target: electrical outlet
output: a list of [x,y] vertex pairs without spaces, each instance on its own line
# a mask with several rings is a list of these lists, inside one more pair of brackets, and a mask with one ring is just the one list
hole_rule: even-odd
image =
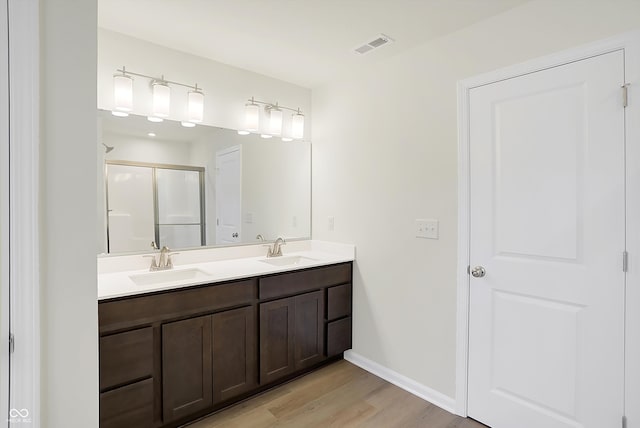
[[438,220],[434,219],[416,219],[415,222],[416,237],[420,238],[435,239],[439,239],[439,224]]

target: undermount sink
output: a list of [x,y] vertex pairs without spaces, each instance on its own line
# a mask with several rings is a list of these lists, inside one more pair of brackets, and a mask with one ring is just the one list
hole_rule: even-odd
[[314,262],[317,260],[302,256],[282,256],[280,257],[276,257],[260,260],[261,262],[269,264],[275,266],[291,266],[305,264],[310,262]]
[[179,281],[207,279],[211,276],[200,269],[194,268],[189,269],[171,270],[151,272],[147,273],[131,275],[129,277],[135,284],[143,286],[146,285],[156,285],[175,282]]

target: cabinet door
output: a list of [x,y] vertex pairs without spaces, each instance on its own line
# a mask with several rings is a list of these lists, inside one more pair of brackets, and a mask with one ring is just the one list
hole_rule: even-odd
[[311,366],[319,362],[323,359],[324,328],[324,296],[323,291],[316,291],[295,297],[295,302],[294,365],[296,370]]
[[212,406],[212,346],[211,315],[194,318],[162,325],[162,369],[163,413],[164,423],[176,420]]
[[257,340],[255,307],[246,307],[220,313],[213,315],[213,398],[215,403],[223,401],[255,388],[257,384],[257,351],[256,346]]
[[294,368],[294,313],[295,301],[293,297],[260,304],[260,383],[266,384],[293,372]]

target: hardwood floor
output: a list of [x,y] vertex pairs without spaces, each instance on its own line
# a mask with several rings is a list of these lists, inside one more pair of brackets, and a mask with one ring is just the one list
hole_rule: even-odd
[[190,425],[189,428],[237,428],[288,427],[304,428],[319,427],[381,427],[385,428],[400,427],[405,428],[416,427],[439,428],[482,428],[486,426],[471,419],[459,418],[373,375],[346,361],[342,360],[234,406],[228,409]]

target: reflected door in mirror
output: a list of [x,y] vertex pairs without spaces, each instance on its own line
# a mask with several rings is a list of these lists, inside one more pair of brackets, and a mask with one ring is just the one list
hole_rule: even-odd
[[216,244],[222,244],[237,243],[241,242],[241,212],[242,188],[241,175],[242,153],[241,146],[234,146],[234,147],[216,152],[216,180],[215,184],[216,194]]

